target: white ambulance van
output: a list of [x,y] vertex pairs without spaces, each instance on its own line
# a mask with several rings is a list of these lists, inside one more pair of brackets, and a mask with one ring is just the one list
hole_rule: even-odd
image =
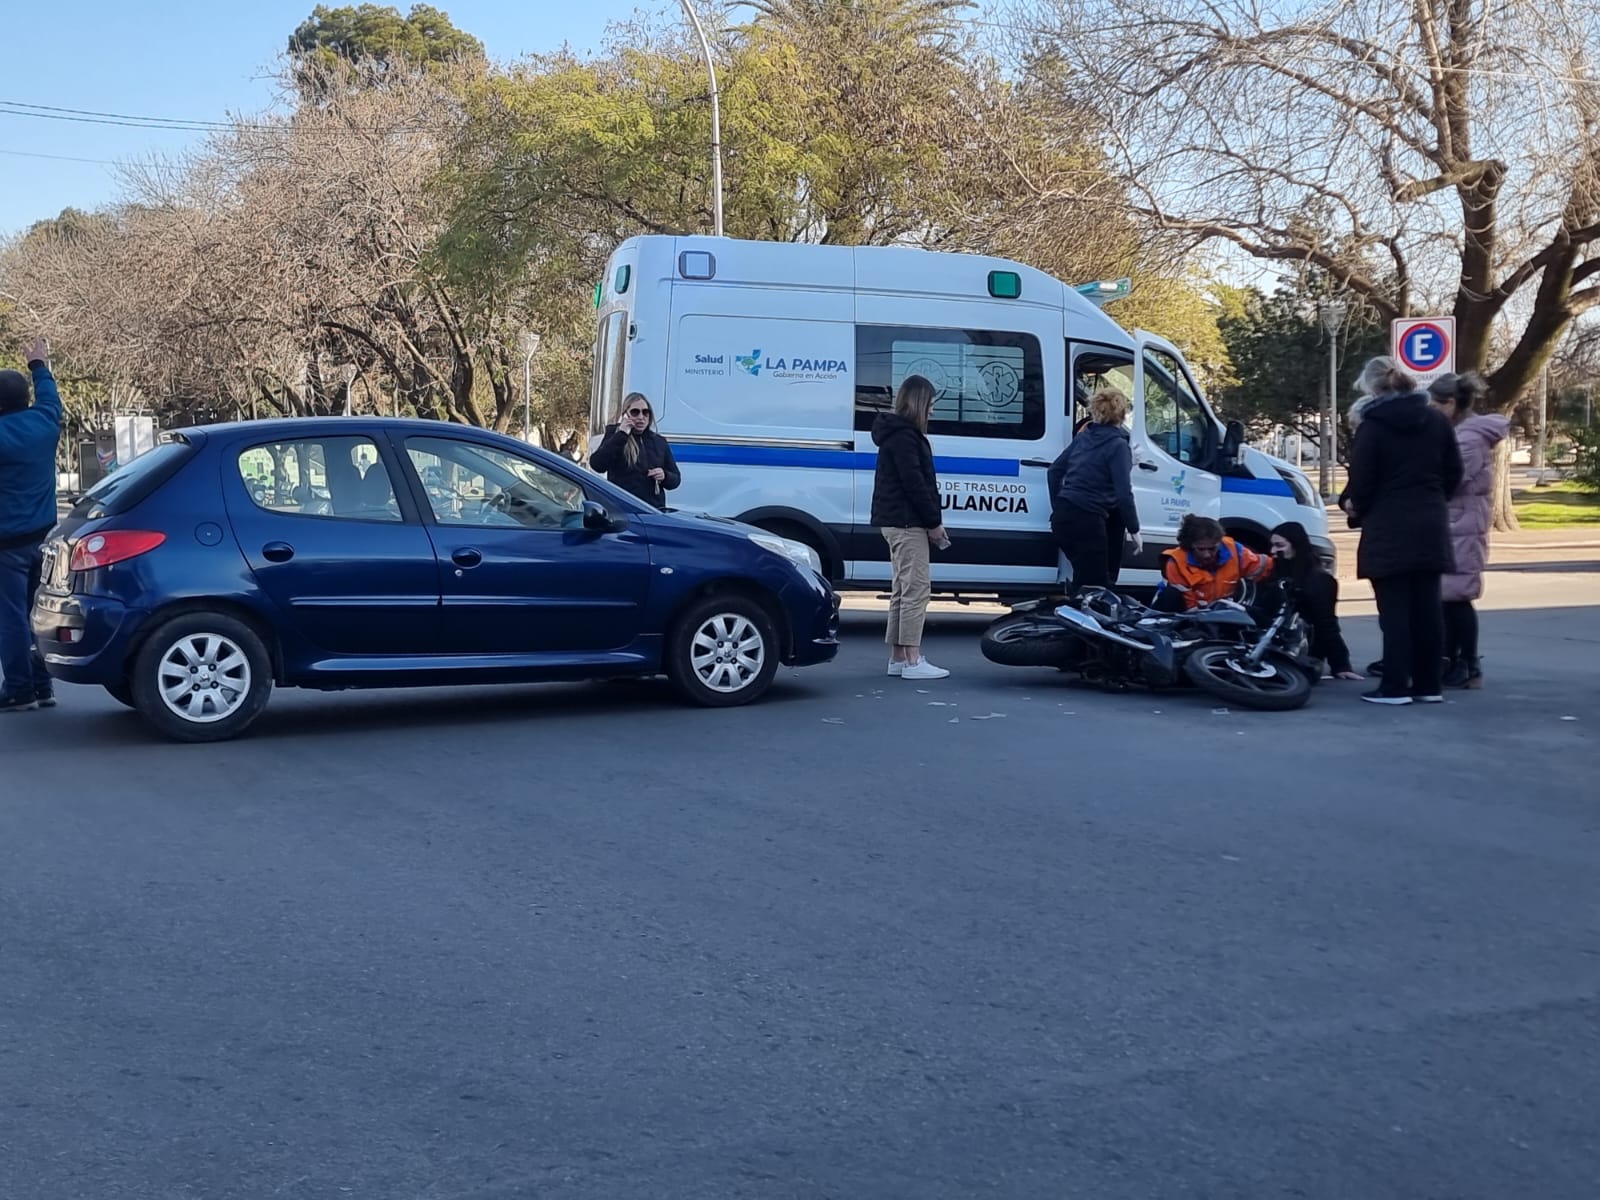
[[1302,522],[1321,552],[1333,556],[1323,501],[1300,470],[1241,444],[1243,430],[1218,421],[1174,346],[1156,335],[1125,332],[1083,293],[1037,270],[1001,259],[888,247],[848,247],[646,235],[619,246],[596,293],[598,324],[591,408],[591,449],[630,391],[646,395],[682,469],[682,486],[669,497],[673,507],[733,517],[812,546],[838,586],[881,590],[890,578],[887,546],[869,520],[876,456],[869,430],[907,374],[926,375],[939,390],[929,431],[952,546],[933,555],[933,586],[943,593],[1016,596],[1045,590],[1058,579],[1058,555],[1050,533],[1046,470],[1071,438],[1075,410],[1103,385],[1129,395],[1134,487],[1144,538],[1143,553],[1125,558],[1123,583],[1152,587],[1185,513],[1211,514],[1246,545],[1265,550],[1270,528],[1288,519]]

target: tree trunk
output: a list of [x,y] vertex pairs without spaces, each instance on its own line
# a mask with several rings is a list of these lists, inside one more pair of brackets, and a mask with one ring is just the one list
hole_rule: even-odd
[[1512,499],[1511,478],[1512,438],[1508,436],[1499,443],[1495,451],[1494,467],[1492,515],[1492,529],[1498,532],[1512,532],[1520,529]]

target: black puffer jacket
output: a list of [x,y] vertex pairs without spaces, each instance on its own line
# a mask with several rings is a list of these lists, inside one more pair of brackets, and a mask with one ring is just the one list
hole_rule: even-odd
[[[665,507],[665,492],[677,488],[682,481],[669,442],[652,428],[638,435],[624,432],[613,425],[608,427],[604,440],[591,456],[590,465],[594,471],[605,474],[609,482],[622,488],[638,498],[657,507]],[[627,462],[626,443],[632,436],[638,445],[638,459],[632,465]],[[657,468],[662,469],[666,477],[659,483],[648,476],[647,472]]]
[[1349,482],[1344,494],[1350,505],[1352,523],[1362,530],[1357,557],[1358,576],[1365,579],[1379,579],[1412,572],[1450,572],[1455,568],[1446,502],[1461,483],[1463,468],[1456,437],[1450,422],[1419,392],[1381,396],[1365,412],[1352,447]]
[[942,523],[942,511],[931,445],[925,435],[907,420],[894,413],[883,413],[876,418],[870,435],[878,450],[870,517],[872,525],[882,528],[938,528]]

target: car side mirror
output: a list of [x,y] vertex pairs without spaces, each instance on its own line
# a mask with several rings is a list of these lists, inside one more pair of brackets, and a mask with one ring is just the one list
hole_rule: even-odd
[[613,517],[603,505],[595,501],[585,501],[582,510],[583,527],[590,532],[603,533],[619,532],[627,528],[627,521],[625,517]]
[[1245,428],[1241,422],[1235,420],[1228,423],[1225,429],[1221,450],[1223,461],[1229,465],[1235,465],[1239,462],[1245,438]]

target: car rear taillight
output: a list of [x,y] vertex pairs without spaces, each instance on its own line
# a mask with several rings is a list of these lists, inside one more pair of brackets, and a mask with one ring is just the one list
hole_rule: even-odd
[[166,541],[166,535],[158,532],[118,530],[92,534],[79,540],[73,544],[69,567],[71,572],[85,572],[119,563],[147,553]]

